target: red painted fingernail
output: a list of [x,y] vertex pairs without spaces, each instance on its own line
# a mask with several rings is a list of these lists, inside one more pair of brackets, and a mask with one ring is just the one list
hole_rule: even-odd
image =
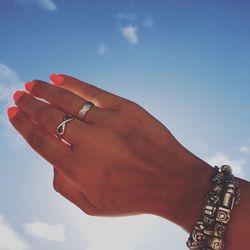
[[32,81],[28,82],[25,84],[25,89],[30,92],[31,92],[33,87],[35,83]]
[[49,76],[51,77],[50,78],[54,84],[58,85],[62,84],[62,83],[64,79],[62,75],[53,74]]
[[23,91],[16,91],[13,96],[13,97],[15,101],[16,103],[23,94]]
[[7,109],[7,113],[10,119],[11,118],[12,119],[17,113],[19,111],[18,107],[10,107]]

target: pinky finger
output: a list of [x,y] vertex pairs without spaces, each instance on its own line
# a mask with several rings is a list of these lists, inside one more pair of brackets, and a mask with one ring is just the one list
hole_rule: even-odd
[[62,163],[63,164],[70,164],[66,160],[72,158],[72,151],[70,147],[65,143],[55,137],[44,130],[32,121],[26,114],[16,107],[10,107],[7,112],[8,112],[9,119],[14,128],[17,130],[33,149],[49,162],[63,167]]

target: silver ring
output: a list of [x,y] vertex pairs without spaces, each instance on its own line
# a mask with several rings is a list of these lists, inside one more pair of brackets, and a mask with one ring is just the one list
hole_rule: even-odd
[[68,114],[64,116],[63,120],[59,125],[56,130],[57,136],[60,138],[65,132],[67,122],[69,122],[73,120],[74,118],[74,116],[70,114]]
[[82,107],[79,111],[77,115],[77,117],[78,119],[83,120],[84,118],[88,112],[94,105],[92,102],[87,101]]

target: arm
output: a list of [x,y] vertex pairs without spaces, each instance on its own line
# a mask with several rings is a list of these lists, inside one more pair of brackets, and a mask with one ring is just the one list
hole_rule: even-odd
[[[56,191],[75,204],[87,214],[97,216],[120,216],[145,213],[159,215],[177,224],[189,232],[191,231],[201,213],[204,195],[209,191],[212,167],[191,153],[177,141],[167,128],[141,107],[137,104],[74,78],[66,75],[52,75],[54,85],[41,81],[35,80],[25,85],[28,92],[20,91],[15,93],[14,98],[17,106],[8,110],[9,118],[11,123],[30,145],[33,149],[55,167],[54,186]],[[231,250],[244,244],[250,244],[250,239],[246,237],[250,227],[250,216],[247,212],[249,208],[249,183],[240,179],[242,194],[242,201],[239,207],[235,208],[228,234],[228,240]],[[55,137],[56,128],[66,114],[76,115],[87,99],[96,105],[88,113],[83,121],[76,119],[67,124],[66,132],[63,136],[64,141]],[[241,228],[242,217],[245,223]],[[241,242],[237,241],[240,234]]]

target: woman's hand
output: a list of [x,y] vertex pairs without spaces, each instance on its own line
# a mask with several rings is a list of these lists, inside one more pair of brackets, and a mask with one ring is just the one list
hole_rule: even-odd
[[[184,215],[183,206],[188,201],[187,194],[193,191],[190,182],[200,172],[200,161],[180,144],[164,126],[141,107],[135,103],[105,91],[69,76],[60,74],[51,76],[54,85],[36,79],[25,85],[28,92],[16,92],[14,97],[17,108],[10,108],[8,112],[11,122],[16,129],[38,153],[54,166],[54,189],[76,205],[89,215],[102,215],[113,216],[146,213],[161,215],[177,223],[179,218]],[[88,112],[83,121],[76,119],[66,124],[66,131],[61,140],[56,137],[56,129],[66,114],[76,115],[87,99],[96,105]],[[200,191],[202,196],[204,191],[205,187]],[[188,208],[192,210],[192,205]]]

